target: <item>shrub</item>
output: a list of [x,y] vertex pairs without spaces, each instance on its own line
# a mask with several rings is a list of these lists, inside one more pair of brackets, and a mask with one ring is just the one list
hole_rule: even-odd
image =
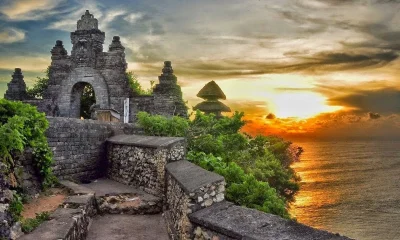
[[138,122],[143,128],[146,134],[154,136],[163,136],[182,137],[186,135],[188,127],[188,121],[183,118],[175,116],[171,118],[167,118],[159,115],[151,115],[145,112],[139,112],[137,115]]

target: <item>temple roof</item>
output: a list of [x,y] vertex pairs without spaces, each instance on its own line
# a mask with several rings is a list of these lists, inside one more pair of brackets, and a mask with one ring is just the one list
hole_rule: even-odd
[[231,109],[220,101],[205,101],[203,102],[202,102],[193,107],[194,110],[199,110],[205,112],[231,112]]
[[220,87],[219,87],[215,81],[210,81],[212,82],[207,83],[199,92],[196,96],[204,99],[211,100],[221,99],[225,100],[226,98],[225,94],[223,92]]

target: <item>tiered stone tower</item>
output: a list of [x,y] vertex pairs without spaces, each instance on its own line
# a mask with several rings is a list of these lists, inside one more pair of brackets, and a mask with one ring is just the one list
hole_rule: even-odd
[[11,82],[8,83],[8,88],[4,96],[6,99],[13,100],[23,100],[27,99],[26,86],[25,81],[24,83],[22,72],[20,68],[15,68],[15,72],[13,73]]
[[154,93],[154,103],[157,114],[169,116],[174,115],[185,117],[187,117],[187,108],[185,104],[182,99],[182,94],[180,86],[177,83],[177,77],[173,74],[173,70],[171,65],[171,61],[165,61],[163,70],[162,68],[162,73],[159,77],[159,84],[156,85],[153,91]]

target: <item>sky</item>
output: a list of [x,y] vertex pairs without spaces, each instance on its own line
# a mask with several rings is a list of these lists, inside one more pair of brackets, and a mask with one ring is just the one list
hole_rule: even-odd
[[203,100],[196,97],[197,92],[209,81],[215,80],[227,96],[225,103],[234,111],[244,111],[247,122],[244,130],[252,134],[274,134],[294,140],[400,139],[400,0],[221,0],[217,1],[207,0],[198,1],[176,0],[165,1],[91,0],[0,0],[0,97],[4,94],[14,68],[21,67],[27,84],[31,86],[36,76],[44,76],[43,72],[50,63],[50,51],[56,40],[62,40],[67,51],[71,53],[70,32],[76,30],[76,22],[87,8],[99,21],[99,29],[107,33],[103,49],[107,50],[113,36],[119,35],[125,48],[129,71],[134,71],[143,85],[148,88],[150,80],[157,80],[165,60],[170,60],[179,83],[190,108]]

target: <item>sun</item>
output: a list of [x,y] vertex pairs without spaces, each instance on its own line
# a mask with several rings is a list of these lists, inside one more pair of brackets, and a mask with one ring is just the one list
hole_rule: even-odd
[[271,104],[273,109],[276,116],[280,118],[286,118],[293,117],[303,119],[309,118],[317,115],[321,113],[337,111],[343,107],[337,106],[330,106],[326,104],[326,98],[318,93],[305,91],[303,92],[286,92],[277,94],[273,96]]

